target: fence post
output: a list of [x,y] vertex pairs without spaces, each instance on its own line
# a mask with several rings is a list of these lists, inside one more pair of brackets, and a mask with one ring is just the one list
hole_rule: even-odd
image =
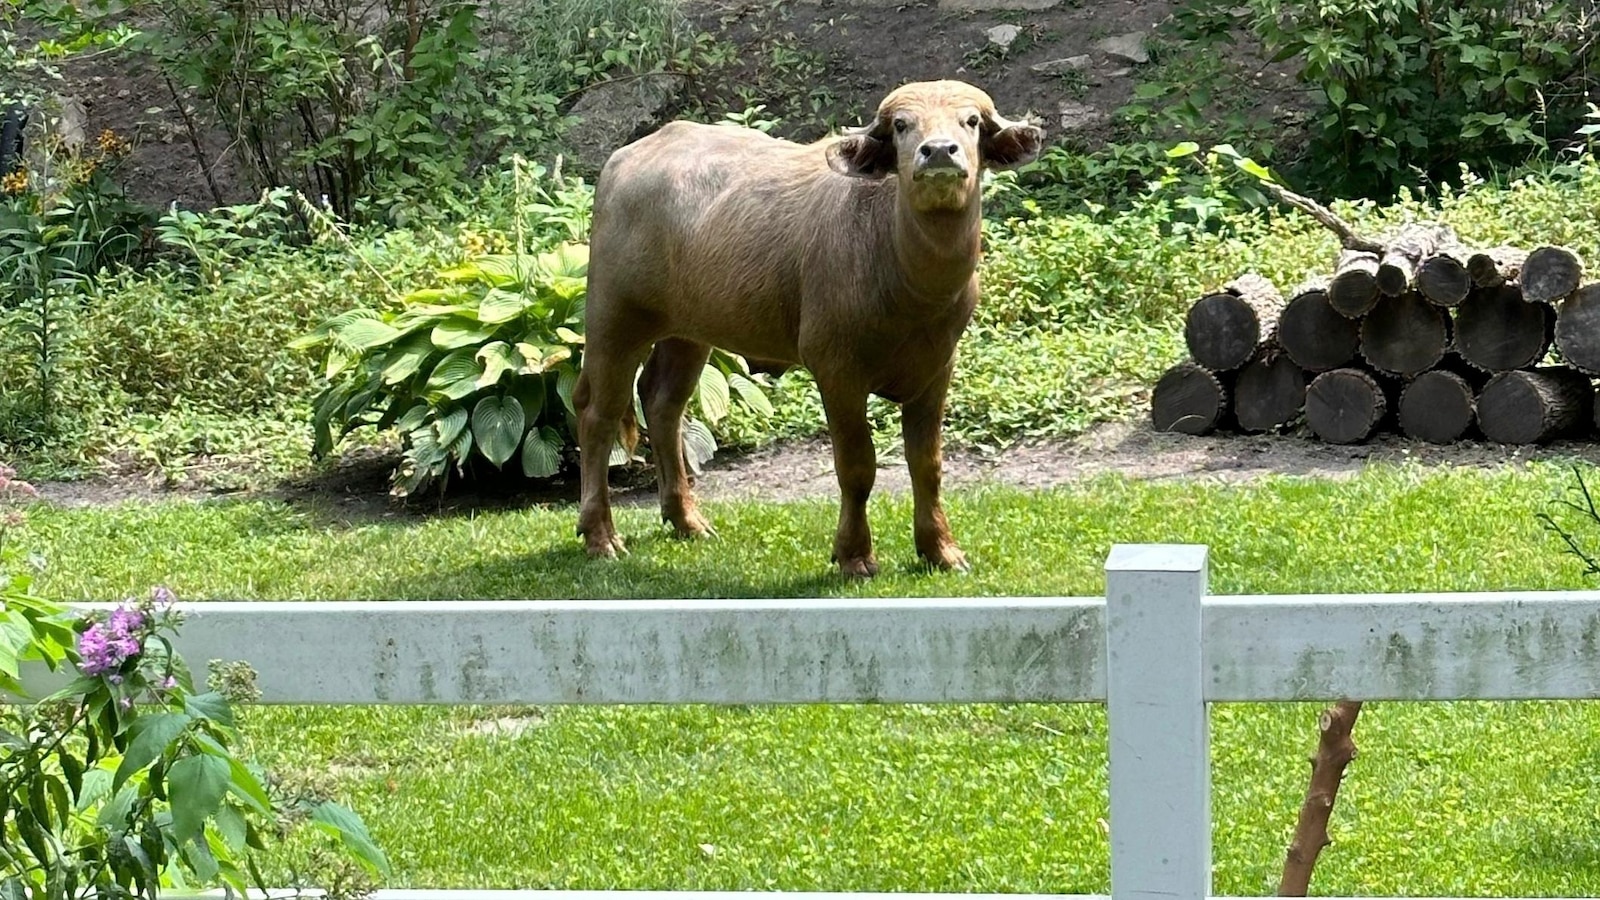
[[1208,718],[1203,698],[1201,612],[1207,585],[1207,548],[1203,545],[1114,545],[1106,563],[1107,589],[1106,616],[1110,805],[1111,878],[1112,900],[1206,900],[1211,891],[1211,837]]

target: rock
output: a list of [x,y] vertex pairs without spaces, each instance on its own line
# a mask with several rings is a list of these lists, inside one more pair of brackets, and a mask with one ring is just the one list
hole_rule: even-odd
[[1012,44],[1021,34],[1021,27],[1011,24],[1002,24],[991,27],[985,31],[991,45],[996,47],[1003,52],[1009,49]]
[[580,121],[573,125],[566,138],[579,165],[594,171],[601,169],[611,153],[659,122],[660,117],[685,88],[687,80],[684,75],[657,73],[642,77],[598,85],[584,94],[570,113]]
[[1091,127],[1105,120],[1107,115],[1094,107],[1090,105],[1075,101],[1063,101],[1058,105],[1059,126],[1063,132],[1069,132]]
[[1030,71],[1036,74],[1045,76],[1058,75],[1085,71],[1091,67],[1093,61],[1088,54],[1074,56],[1051,60],[1030,66]]
[[1101,39],[1093,45],[1095,49],[1115,60],[1135,65],[1145,64],[1150,60],[1143,32],[1130,32]]
[[938,0],[938,9],[949,12],[967,12],[997,10],[1015,10],[1038,11],[1052,9],[1062,4],[1063,0]]

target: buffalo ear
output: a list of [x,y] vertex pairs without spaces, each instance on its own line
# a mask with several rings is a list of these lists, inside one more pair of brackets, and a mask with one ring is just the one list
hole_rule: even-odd
[[1044,132],[1041,127],[1025,122],[1010,122],[996,116],[993,131],[986,130],[981,141],[981,153],[985,166],[994,170],[1013,169],[1033,161],[1039,156],[1043,146]]
[[892,141],[878,138],[866,131],[850,132],[827,146],[825,153],[828,164],[832,170],[842,175],[867,178],[880,178],[893,173],[896,165],[896,151]]

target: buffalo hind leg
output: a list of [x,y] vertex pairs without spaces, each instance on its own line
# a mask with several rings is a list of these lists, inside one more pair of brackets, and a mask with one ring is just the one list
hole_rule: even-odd
[[952,536],[940,497],[942,477],[942,422],[951,371],[946,369],[921,395],[902,405],[902,430],[914,501],[914,540],[918,555],[939,569],[967,571],[968,561]]
[[866,411],[867,393],[848,389],[830,389],[818,381],[830,433],[837,478],[841,490],[839,519],[832,560],[838,564],[840,573],[848,577],[872,577],[878,573],[878,565],[873,554],[871,533],[867,515],[867,504],[875,482],[876,458]]
[[690,488],[683,451],[682,430],[685,409],[694,392],[711,350],[709,345],[678,338],[659,341],[645,364],[639,383],[639,392],[649,433],[658,479],[658,489],[663,520],[670,523],[680,538],[714,537],[714,529],[698,509]]
[[588,554],[593,557],[614,557],[626,551],[623,541],[616,531],[611,512],[608,481],[610,456],[617,439],[622,419],[631,402],[634,373],[647,345],[630,347],[617,353],[618,341],[597,339],[591,328],[573,398],[578,417],[581,482],[581,500],[577,533],[584,538]]

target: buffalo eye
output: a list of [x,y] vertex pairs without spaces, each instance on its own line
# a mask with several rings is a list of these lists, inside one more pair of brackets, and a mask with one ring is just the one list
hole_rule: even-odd
[[894,120],[893,127],[897,133],[904,133],[909,126],[909,122],[905,119],[901,118],[897,118]]
[[977,114],[969,116],[966,124],[970,128],[977,128],[980,123],[980,118]]

